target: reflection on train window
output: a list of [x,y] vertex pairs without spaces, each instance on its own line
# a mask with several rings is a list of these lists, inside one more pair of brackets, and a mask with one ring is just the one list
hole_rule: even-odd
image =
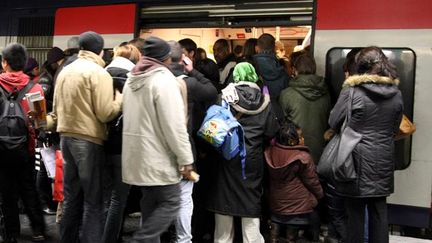
[[[400,81],[399,87],[403,96],[404,108],[404,112],[412,121],[413,117],[413,109],[415,80],[416,55],[413,50],[406,48],[383,48],[383,51],[390,61],[396,66]],[[353,47],[337,47],[329,50],[326,56],[326,81],[329,86],[333,104],[335,103],[339,94],[345,78],[342,67],[348,53]],[[407,138],[396,142],[396,170],[402,170],[410,166],[411,160],[411,138]]]

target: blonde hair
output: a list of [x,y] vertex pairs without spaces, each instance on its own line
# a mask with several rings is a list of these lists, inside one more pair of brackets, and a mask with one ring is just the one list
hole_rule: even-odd
[[138,48],[131,44],[123,44],[125,45],[121,45],[114,47],[113,52],[113,57],[123,57],[130,60],[131,62],[136,63],[139,61],[140,57],[140,52],[138,49]]

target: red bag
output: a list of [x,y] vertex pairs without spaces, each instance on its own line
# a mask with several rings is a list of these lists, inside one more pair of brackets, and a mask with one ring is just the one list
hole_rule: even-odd
[[56,163],[55,178],[54,183],[53,200],[60,202],[62,202],[64,199],[63,186],[63,159],[62,154],[60,150],[56,150]]

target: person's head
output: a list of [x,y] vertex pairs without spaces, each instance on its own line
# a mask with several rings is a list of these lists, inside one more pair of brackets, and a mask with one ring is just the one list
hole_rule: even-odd
[[243,56],[243,46],[237,45],[236,45],[233,51],[233,52],[237,58],[239,58]]
[[134,46],[139,50],[141,55],[143,55],[143,51],[144,43],[145,39],[138,37],[136,38],[135,38],[129,41],[128,44],[130,44]]
[[66,55],[68,57],[78,53],[80,48],[79,45],[79,37],[77,36],[73,36],[75,37],[71,37],[67,42],[67,48],[68,49],[64,50],[65,57]]
[[356,55],[355,61],[357,65],[357,74],[373,74],[381,76],[389,77],[394,79],[398,77],[395,66],[391,63],[380,48],[375,46],[371,46],[363,49]]
[[357,74],[357,69],[356,71],[357,66],[355,60],[356,54],[361,51],[362,48],[353,48],[353,49],[349,51],[346,57],[345,61],[343,65],[343,70],[345,74],[345,77],[351,76]]
[[49,72],[53,75],[54,75],[60,65],[63,63],[65,56],[64,52],[59,48],[58,47],[54,47],[50,49],[47,54],[47,60],[44,62],[43,67]]
[[6,46],[2,51],[2,66],[5,72],[14,72],[23,71],[27,62],[27,52],[26,47],[21,44],[17,43],[11,43]]
[[283,42],[279,41],[276,41],[275,44],[275,49],[276,55],[278,58],[282,58],[285,57],[285,48]]
[[172,41],[168,41],[169,47],[170,45],[171,50],[170,54],[171,60],[173,63],[182,63],[183,57],[184,54],[181,46],[177,41],[171,40]]
[[207,59],[207,55],[205,50],[202,48],[197,48],[196,53],[196,55],[195,60],[198,61],[204,60]]
[[294,52],[291,58],[291,64],[295,73],[295,75],[304,74],[315,74],[316,72],[316,64],[314,58],[309,54],[305,52],[301,52],[299,53],[294,55]]
[[79,46],[80,50],[84,50],[92,52],[98,55],[103,56],[103,53],[102,53],[104,45],[104,40],[102,36],[95,32],[91,31],[87,31],[80,34],[79,39]]
[[267,33],[263,33],[258,39],[257,42],[258,48],[258,52],[269,52],[274,53],[275,51],[275,38],[271,35]]
[[155,59],[166,64],[170,64],[171,63],[170,52],[171,50],[169,45],[166,41],[154,36],[149,36],[151,37],[146,38],[144,43],[143,52],[144,56],[150,57]]
[[224,39],[218,39],[214,44],[213,49],[214,57],[217,63],[221,62],[222,61],[231,53],[230,48],[230,46],[228,40]]
[[125,43],[123,43],[118,46],[114,47],[113,52],[113,58],[117,57],[121,57],[125,58],[129,60],[135,64],[139,61],[140,57],[140,51],[133,45]]
[[304,145],[304,142],[303,133],[302,129],[289,120],[285,120],[281,126],[277,134],[276,135],[276,142],[282,145],[287,146],[291,146]]
[[247,59],[251,59],[257,52],[257,39],[255,38],[250,38],[245,42],[244,46],[244,50],[243,53],[245,58]]
[[233,76],[234,82],[244,81],[256,83],[259,79],[254,67],[250,63],[246,62],[240,62],[242,63],[238,63],[234,68],[233,72]]
[[189,38],[185,38],[178,41],[178,42],[181,46],[183,50],[184,54],[192,60],[196,59],[195,58],[195,56],[197,49],[197,45],[193,40]]
[[25,73],[32,78],[39,76],[40,73],[39,68],[39,64],[35,58],[29,57],[27,61],[26,65],[24,69],[24,73]]

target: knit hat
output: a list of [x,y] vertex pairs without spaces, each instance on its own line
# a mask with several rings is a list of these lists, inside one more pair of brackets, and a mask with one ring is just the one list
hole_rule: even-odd
[[236,65],[233,72],[233,76],[234,82],[245,81],[252,82],[256,83],[258,81],[258,77],[255,71],[255,69],[250,63],[246,62],[241,62]]
[[24,73],[26,73],[31,72],[34,68],[39,67],[39,65],[36,59],[35,58],[29,57],[27,61],[26,65],[24,69]]
[[64,58],[65,56],[64,52],[59,48],[58,47],[54,47],[48,51],[46,63],[48,65],[52,64]]
[[165,41],[157,37],[152,36],[147,38],[146,38],[144,42],[143,52],[144,56],[150,57],[158,60],[162,62],[169,58],[170,56],[170,48],[169,44]]
[[104,40],[98,33],[91,31],[86,31],[88,32],[81,33],[79,37],[79,46],[81,50],[87,50],[99,55],[101,52],[104,46]]

